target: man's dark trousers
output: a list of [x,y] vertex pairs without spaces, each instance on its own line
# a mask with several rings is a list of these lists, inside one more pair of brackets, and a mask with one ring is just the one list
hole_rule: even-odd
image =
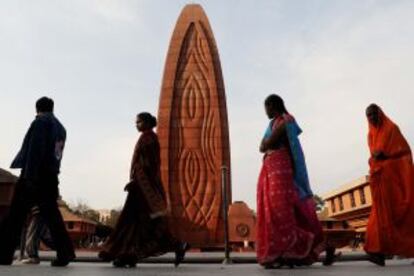
[[41,175],[36,183],[30,183],[20,178],[16,184],[15,190],[9,211],[9,213],[0,225],[0,264],[7,265],[12,264],[15,250],[20,238],[21,233],[24,222],[31,208],[36,204],[39,208],[39,212],[49,229],[51,236],[54,241],[56,246],[57,256],[58,260],[72,260],[75,256],[73,246],[65,227],[61,214],[58,208],[57,200],[58,196],[58,179],[57,175],[51,174]]

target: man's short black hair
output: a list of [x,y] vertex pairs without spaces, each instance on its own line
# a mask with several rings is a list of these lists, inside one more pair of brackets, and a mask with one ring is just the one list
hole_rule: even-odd
[[53,112],[54,107],[54,103],[52,99],[47,97],[41,97],[41,98],[37,100],[36,105],[36,111],[39,112]]

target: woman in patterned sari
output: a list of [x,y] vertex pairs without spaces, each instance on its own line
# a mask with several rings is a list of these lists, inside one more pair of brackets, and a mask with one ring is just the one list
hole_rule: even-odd
[[147,257],[160,255],[170,251],[176,251],[175,267],[183,260],[186,251],[189,247],[187,243],[178,241],[171,235],[168,227],[168,223],[166,219],[167,209],[166,199],[160,177],[160,148],[157,135],[152,131],[156,124],[156,118],[148,113],[141,113],[137,115],[136,124],[138,131],[142,133],[135,147],[131,166],[130,177],[130,182],[126,185],[124,189],[128,194],[125,204],[113,232],[110,236],[99,255],[104,261],[113,261],[114,267],[123,267],[127,266],[134,267],[139,260]]
[[265,101],[265,108],[270,121],[269,126],[261,143],[260,150],[264,154],[263,165],[260,173],[257,190],[257,231],[256,248],[258,262],[266,268],[276,268],[285,265],[291,266],[298,265],[310,265],[317,260],[320,252],[324,250],[322,230],[321,225],[317,218],[312,193],[309,184],[304,157],[298,138],[301,131],[295,120],[287,111],[281,98],[274,94],[267,97]]

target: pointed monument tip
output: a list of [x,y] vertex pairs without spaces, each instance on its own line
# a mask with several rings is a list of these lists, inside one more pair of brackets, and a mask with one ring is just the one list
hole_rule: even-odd
[[189,12],[200,11],[204,12],[204,10],[201,5],[201,4],[196,3],[192,2],[193,3],[187,4],[185,5],[182,11],[183,13],[185,12]]
[[191,7],[201,7],[201,4],[195,2],[191,2],[188,4],[186,4],[184,8]]
[[194,22],[192,21],[203,19],[208,22],[207,16],[204,10],[200,4],[192,3],[188,4],[186,4],[183,8],[181,12],[177,22]]

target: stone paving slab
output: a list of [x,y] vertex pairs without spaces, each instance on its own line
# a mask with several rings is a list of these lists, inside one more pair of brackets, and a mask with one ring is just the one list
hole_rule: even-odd
[[387,267],[380,267],[364,261],[356,262],[344,262],[336,264],[331,267],[324,267],[318,264],[311,267],[305,268],[266,270],[255,264],[238,264],[228,265],[206,264],[185,264],[177,268],[167,264],[141,264],[136,268],[131,269],[121,268],[113,268],[110,264],[94,263],[73,263],[65,268],[54,268],[49,266],[49,263],[44,262],[37,266],[30,266],[18,264],[11,266],[0,266],[0,275],[11,276],[22,276],[24,275],[37,276],[107,276],[111,275],[134,276],[176,276],[180,275],[187,276],[208,276],[215,275],[219,276],[224,275],[228,276],[263,275],[293,276],[297,275],[316,276],[346,276],[350,275],[363,276],[397,276],[414,275],[414,267],[409,260],[392,260],[387,262]]
[[[184,263],[191,263],[195,264],[200,263],[221,264],[224,259],[224,252],[188,252],[184,261]],[[242,252],[244,253],[233,252],[230,256],[233,263],[248,263],[253,264],[257,263],[256,258],[256,254],[253,252]],[[367,260],[367,256],[364,252],[358,251],[354,252],[350,251],[342,252],[342,255],[338,261],[338,262],[349,261],[356,261]],[[102,262],[97,256],[97,252],[78,251],[76,253],[77,257],[75,262]],[[161,256],[148,258],[141,261],[143,263],[173,263],[175,256],[173,253],[168,253]],[[55,257],[55,253],[51,251],[41,251],[40,256],[42,261],[49,261]],[[324,260],[324,254],[321,254],[320,261]]]

